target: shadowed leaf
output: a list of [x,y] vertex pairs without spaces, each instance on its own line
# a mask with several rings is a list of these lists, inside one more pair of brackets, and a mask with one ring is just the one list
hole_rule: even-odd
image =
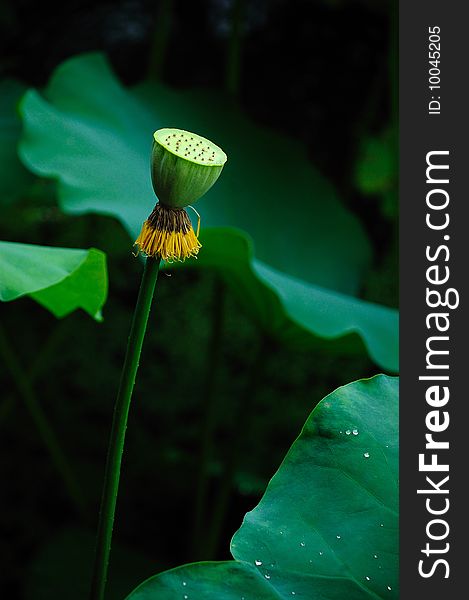
[[49,310],[57,317],[62,317],[79,308],[84,310],[97,320],[101,320],[101,309],[107,297],[107,281],[106,258],[104,253],[93,248],[88,250],[59,248],[4,242],[0,242],[0,301],[11,301],[23,296],[29,296]]
[[395,599],[399,597],[398,582],[398,378],[378,376],[341,387],[321,401],[312,413],[256,508],[247,514],[240,529],[233,538],[231,548],[235,561],[191,564],[162,573],[144,582],[129,596],[127,600],[171,600],[178,597],[211,600],[285,600],[293,598],[304,600],[336,600]]

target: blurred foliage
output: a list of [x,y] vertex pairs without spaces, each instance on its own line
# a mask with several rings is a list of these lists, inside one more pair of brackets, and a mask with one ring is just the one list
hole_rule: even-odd
[[398,180],[397,129],[389,128],[377,137],[370,136],[362,139],[361,145],[356,166],[355,179],[358,188],[364,195],[377,196],[381,199],[381,209],[385,217],[396,220],[398,213],[398,197],[397,184]]
[[[211,336],[211,315],[218,298],[214,296],[216,276],[209,271],[176,271],[161,275],[158,285],[158,309],[152,314],[141,362],[149,367],[140,369],[130,419],[115,534],[116,538],[141,551],[163,569],[193,559],[189,546],[206,380],[208,350]],[[58,323],[41,308],[25,298],[2,306],[2,320],[15,350],[25,365],[39,355],[49,356],[34,379],[43,405],[79,477],[89,506],[88,526],[93,528],[100,492],[110,419],[141,270],[139,260],[129,258],[128,237],[117,223],[103,217],[90,216],[74,218],[58,216],[53,221],[33,222],[25,227],[26,217],[16,235],[34,241],[55,233],[55,243],[70,246],[89,242],[90,235],[108,255],[110,291],[100,327],[78,312]],[[286,348],[272,341],[264,345],[262,367],[256,389],[250,389],[250,370],[263,337],[229,292],[225,305],[220,370],[216,375],[216,412],[215,451],[209,462],[209,506],[213,503],[236,432],[232,430],[241,396],[248,394],[249,412],[243,419],[239,464],[223,531],[224,545],[216,557],[227,558],[227,543],[245,511],[250,508],[279,464],[311,408],[311,395],[324,396],[337,385],[375,371],[366,355],[354,357],[315,349],[306,353]],[[7,375],[0,370],[0,385],[11,392],[2,398],[1,417],[0,470],[10,485],[2,495],[3,511],[1,517],[2,540],[0,548],[10,579],[17,580],[42,541],[46,541],[51,533],[78,521],[34,428],[13,390]],[[16,210],[6,222],[11,232],[18,217],[30,209]],[[132,583],[136,585],[142,575],[136,572]],[[31,486],[31,477],[41,479]],[[288,401],[288,419],[284,408]],[[10,455],[15,447],[15,461]]]
[[[13,139],[20,133],[16,103],[24,87],[44,86],[59,62],[82,52],[104,50],[121,80],[134,85],[142,80],[153,63],[150,57],[161,1],[123,0],[113,3],[75,0],[63,5],[44,0],[39,11],[32,0],[2,3],[0,13],[0,72],[10,80],[11,102],[0,99],[2,132],[9,133],[11,140],[0,148],[0,189],[18,169],[23,180],[10,187],[16,199],[3,193],[0,238],[11,242],[70,248],[99,247],[108,257],[110,290],[100,326],[79,311],[59,321],[28,297],[0,305],[2,324],[12,351],[16,355],[82,485],[87,507],[85,519],[76,513],[8,373],[0,367],[0,476],[4,482],[0,502],[0,556],[2,564],[2,591],[11,597],[34,598],[34,588],[50,593],[55,581],[58,596],[82,593],[101,486],[110,420],[142,264],[130,256],[129,234],[113,216],[64,214],[58,207],[56,183],[29,176],[17,159]],[[343,336],[339,342],[316,337],[318,344],[290,346],[270,337],[270,311],[253,319],[236,278],[228,289],[220,284],[219,276],[209,264],[206,269],[172,269],[161,275],[158,285],[158,306],[150,321],[130,419],[115,533],[115,580],[124,594],[146,576],[196,558],[210,558],[202,552],[195,556],[189,540],[194,520],[194,502],[207,388],[212,377],[215,401],[213,450],[208,463],[208,495],[204,528],[208,534],[220,489],[224,487],[233,444],[239,437],[239,454],[214,559],[229,559],[228,542],[247,510],[253,508],[318,398],[346,382],[376,372],[355,335]],[[387,67],[389,16],[384,3],[299,1],[294,8],[285,0],[247,1],[243,22],[239,87],[233,101],[242,121],[292,136],[307,147],[317,180],[329,179],[348,208],[332,203],[361,239],[361,251],[348,256],[347,230],[337,244],[352,270],[341,273],[339,256],[329,275],[314,256],[325,282],[339,283],[368,301],[395,308],[397,301],[396,217],[383,209],[380,192],[366,194],[355,185],[354,175],[362,139],[389,129],[389,87]],[[211,0],[191,4],[174,0],[158,87],[170,103],[182,94],[169,89],[206,88],[188,95],[213,98],[224,82],[232,3]],[[224,292],[219,369],[212,375],[213,317],[220,300],[220,285]],[[327,307],[341,295],[322,296],[327,328]],[[152,201],[148,195],[136,222],[145,218]],[[65,593],[61,573],[76,581]],[[57,147],[56,162],[64,159],[65,146]],[[137,101],[148,108],[141,85]],[[297,260],[284,264],[284,271],[297,267]],[[261,365],[256,379],[252,378],[253,365]],[[242,238],[248,263],[250,245]],[[250,408],[241,419],[240,403]],[[372,111],[365,98],[376,97]],[[269,247],[271,237],[255,243]],[[159,112],[158,102],[148,110]],[[369,113],[365,128],[363,112]]]
[[343,294],[356,292],[367,262],[368,248],[365,238],[355,219],[342,208],[329,184],[309,164],[301,150],[292,140],[257,128],[229,105],[226,96],[184,90],[182,94],[160,87],[147,86],[133,94],[121,88],[100,55],[88,55],[70,60],[57,69],[42,97],[35,91],[27,92],[21,107],[25,128],[20,154],[27,165],[39,175],[58,177],[60,205],[68,213],[99,212],[116,216],[135,239],[154,202],[148,171],[150,132],[171,123],[176,123],[183,129],[198,132],[220,144],[229,157],[223,176],[198,204],[204,223],[202,242],[204,249],[194,266],[215,268],[236,293],[240,302],[267,332],[290,342],[309,343],[305,332],[330,339],[353,333],[361,337],[374,360],[382,367],[394,371],[398,369],[397,314],[389,309],[366,304]]
[[258,506],[247,514],[240,529],[232,538],[231,549],[236,562],[197,563],[162,573],[144,582],[129,596],[129,600],[171,600],[184,594],[189,598],[236,600],[242,597],[260,600],[289,599],[294,595],[301,599],[326,598],[360,600],[368,598],[399,598],[398,554],[398,379],[379,376],[344,386],[324,398],[314,410],[268,487]]
[[10,301],[28,295],[53,313],[56,317],[62,317],[80,307],[97,320],[101,320],[101,309],[107,297],[107,277],[105,255],[97,249],[83,250],[46,247],[27,244],[17,244],[9,242],[0,242],[0,301]]
[[15,80],[2,80],[0,84],[0,163],[1,167],[0,188],[0,205],[14,201],[22,195],[32,179],[32,176],[21,163],[17,154],[17,144],[21,129],[21,124],[17,110],[17,104],[20,98],[24,94],[26,87]]

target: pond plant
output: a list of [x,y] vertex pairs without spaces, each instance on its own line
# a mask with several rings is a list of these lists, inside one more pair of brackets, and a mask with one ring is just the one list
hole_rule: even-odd
[[[397,372],[397,311],[356,297],[369,259],[369,245],[358,220],[342,206],[331,187],[310,164],[297,142],[261,129],[214,95],[192,91],[181,94],[159,83],[124,89],[100,54],[72,58],[58,68],[43,95],[33,89],[26,92],[19,106],[24,128],[18,148],[24,167],[7,144],[11,176],[25,178],[27,187],[34,174],[57,179],[57,201],[64,214],[75,216],[89,212],[114,217],[134,241],[135,265],[144,261],[143,274],[130,332],[113,419],[103,489],[90,600],[124,596],[131,587],[110,590],[106,583],[128,413],[146,328],[160,267],[171,265],[173,272],[185,266],[212,269],[262,331],[282,343],[324,349],[325,356],[339,345],[345,357],[366,353],[386,371]],[[247,514],[229,546],[233,560],[193,563],[161,572],[140,584],[126,597],[130,600],[284,600],[292,598],[331,600],[370,600],[398,598],[398,378],[381,375],[342,386],[317,404],[319,396],[312,394],[313,410],[257,506]],[[103,252],[0,242],[0,300],[9,302],[26,295],[59,318],[80,307],[98,322],[107,296],[106,258]],[[25,383],[7,340],[0,329],[0,351],[56,467],[80,513],[79,484],[29,383]],[[224,152],[206,138],[182,129],[157,129],[151,154],[151,180],[158,202],[142,225],[142,212],[150,212],[151,184],[148,175],[148,131],[165,123],[178,123],[216,139],[230,156],[229,166],[211,193],[227,159]],[[257,412],[248,395],[242,406],[248,418]],[[88,574],[81,579],[80,599],[90,591]],[[77,581],[70,576],[63,598],[76,591]],[[232,436],[247,436],[241,419]],[[207,192],[198,215],[192,204]],[[284,209],[293,199],[300,211]],[[210,537],[201,525],[197,535]]]
[[[160,574],[141,585],[129,596],[129,600],[209,598],[267,600],[282,598],[361,598],[394,597],[397,591],[397,558],[396,547],[397,525],[397,380],[380,377],[347,386],[323,400],[313,413],[257,508],[247,515],[242,527],[232,540],[231,550],[235,561],[194,564]],[[226,160],[225,153],[211,142],[193,133],[176,129],[162,129],[154,134],[151,167],[153,186],[159,201],[145,222],[135,243],[138,253],[145,255],[145,266],[131,329],[115,408],[104,481],[90,600],[104,599],[128,413],[149,313],[161,261],[180,261],[196,257],[201,247],[185,207],[201,197],[218,179]],[[365,549],[357,553],[357,543]]]
[[149,217],[144,223],[135,244],[137,248],[145,257],[145,265],[131,328],[115,407],[107,460],[98,528],[96,554],[90,596],[90,600],[100,600],[104,598],[121,466],[129,409],[149,314],[161,261],[183,261],[190,257],[196,257],[201,245],[193,229],[186,207],[197,200],[211,188],[218,178],[226,161],[226,154],[210,141],[196,134],[181,130],[165,128],[154,133],[151,168],[153,186],[159,200]]
[[268,486],[258,506],[247,513],[240,528],[232,538],[230,550],[234,560],[193,563],[158,574],[144,582],[129,595],[127,600],[265,600],[362,600],[395,599],[399,597],[398,556],[398,378],[380,375],[343,386],[327,396],[317,405]]

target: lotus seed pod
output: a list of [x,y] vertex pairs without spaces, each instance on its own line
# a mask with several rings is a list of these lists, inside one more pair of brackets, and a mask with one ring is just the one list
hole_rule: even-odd
[[198,135],[183,130],[166,128],[155,131],[152,151],[151,170],[153,186],[159,201],[143,224],[139,235],[135,243],[137,254],[141,253],[148,257],[157,257],[166,261],[183,261],[187,258],[196,257],[201,247],[198,239],[200,222],[200,215],[192,208],[199,218],[196,233],[185,209],[208,191],[219,177],[227,158],[224,152],[210,141]]
[[155,132],[152,151],[151,164],[151,176],[154,190],[161,204],[173,208],[183,208],[192,204],[207,192],[214,184],[218,178],[227,159],[225,153],[216,145],[202,136],[180,129],[164,128]]

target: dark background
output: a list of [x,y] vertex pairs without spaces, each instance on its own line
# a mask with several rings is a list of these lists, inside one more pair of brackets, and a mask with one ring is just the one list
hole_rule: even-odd
[[[395,24],[389,2],[334,0],[248,0],[234,4],[230,0],[85,2],[52,3],[18,0],[0,3],[0,77],[13,77],[35,86],[44,85],[55,66],[68,57],[90,50],[105,51],[122,80],[130,85],[150,75],[178,88],[195,86],[222,88],[256,121],[303,140],[316,167],[334,183],[348,207],[361,219],[372,242],[375,261],[364,283],[361,296],[389,306],[397,306],[396,195],[363,192],[353,179],[362,142],[373,135],[396,131]],[[158,307],[149,324],[136,391],[142,403],[132,405],[115,532],[114,572],[123,579],[115,598],[122,597],[143,577],[194,559],[229,558],[229,541],[246,511],[253,508],[314,405],[337,386],[379,371],[367,357],[315,352],[301,353],[269,339],[249,320],[212,272],[180,270],[160,277]],[[1,321],[21,369],[32,374],[32,389],[54,428],[83,488],[84,508],[81,515],[71,503],[16,387],[5,370],[0,368],[0,552],[1,590],[4,596],[42,599],[49,580],[71,575],[78,584],[62,598],[83,598],[91,553],[112,410],[140,273],[140,263],[129,259],[129,238],[113,219],[92,215],[71,218],[58,212],[53,195],[41,194],[40,199],[28,197],[1,213],[0,239],[73,247],[99,247],[108,254],[110,294],[101,326],[80,312],[59,321],[28,299],[1,306]],[[206,403],[211,396],[217,406],[203,538],[212,542],[192,542],[196,482]],[[223,351],[212,352],[214,323],[218,320]],[[229,466],[238,428],[244,431],[231,474]],[[230,48],[240,57],[239,71],[228,68]],[[248,406],[248,418],[239,415],[239,405]]]

